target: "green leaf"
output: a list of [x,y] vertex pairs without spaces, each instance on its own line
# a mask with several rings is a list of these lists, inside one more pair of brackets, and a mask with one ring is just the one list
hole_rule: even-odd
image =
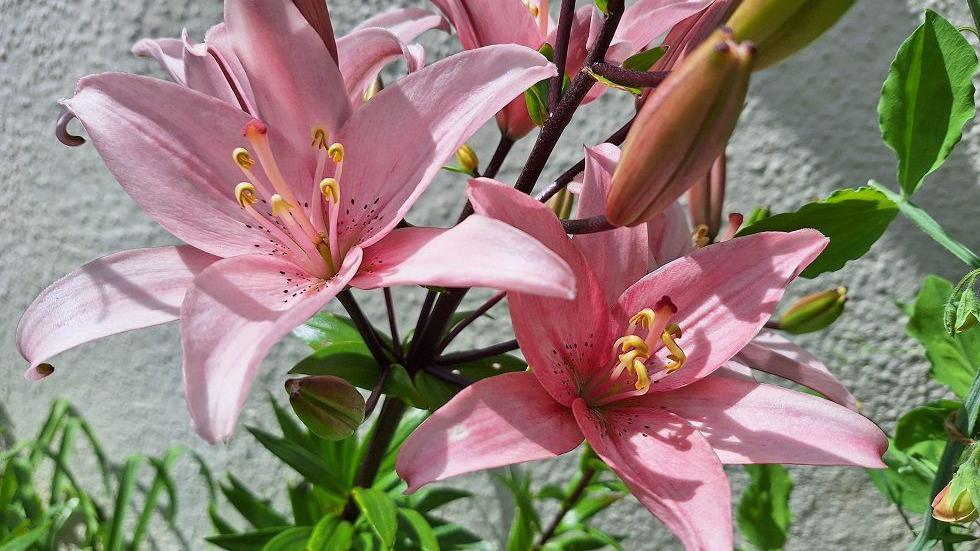
[[980,332],[972,331],[951,336],[946,333],[943,321],[945,305],[953,290],[952,284],[939,276],[928,276],[915,302],[907,327],[907,332],[925,347],[926,355],[931,365],[930,374],[933,379],[947,386],[960,398],[964,398],[980,366]]
[[426,400],[427,409],[433,412],[440,408],[453,398],[460,388],[425,372],[422,371],[415,375],[414,385]]
[[627,92],[635,96],[641,96],[643,92],[641,88],[624,85],[611,80],[593,71],[588,67],[584,70],[591,77],[599,83],[610,88],[616,89]]
[[317,349],[314,353],[297,363],[288,373],[315,376],[335,376],[346,380],[357,387],[369,389],[374,387],[380,376],[380,368],[364,344],[340,343]]
[[547,106],[547,99],[548,95],[547,88],[547,81],[543,81],[527,89],[524,93],[525,102],[530,118],[535,125],[539,126],[543,126],[548,119],[549,113]]
[[627,58],[622,64],[622,68],[636,71],[647,71],[654,65],[668,52],[668,45],[662,45],[657,47],[642,51]]
[[398,513],[412,528],[417,538],[420,547],[422,551],[439,551],[440,547],[436,536],[431,526],[422,514],[412,509],[399,508]]
[[237,478],[229,474],[228,476],[229,484],[220,486],[222,492],[226,498],[239,513],[247,521],[254,527],[259,529],[283,526],[289,524],[286,518],[271,507],[268,502],[260,499],[256,496]]
[[978,66],[977,56],[973,48],[957,29],[939,14],[926,9],[925,21],[901,46],[891,66],[888,77],[884,84],[878,109],[883,138],[887,145],[896,152],[899,160],[898,180],[905,196],[913,194],[926,176],[940,168],[961,138],[964,125],[975,116],[973,76]]
[[594,0],[595,6],[599,9],[602,14],[608,14],[608,0]]
[[344,494],[347,489],[320,458],[306,450],[302,446],[278,437],[254,427],[247,427],[248,431],[268,450],[311,482],[335,494]]
[[346,317],[322,311],[306,323],[293,331],[294,335],[302,340],[315,350],[337,345],[359,345],[367,349],[360,334],[350,319]]
[[885,470],[871,469],[866,471],[874,484],[887,498],[904,510],[914,513],[923,513],[931,501],[931,488],[935,470],[928,467],[891,445],[882,460],[889,467]]
[[314,530],[313,534],[310,538],[308,545],[309,551],[346,551],[351,547],[353,535],[353,527],[348,521],[341,521],[335,516],[323,517]]
[[105,548],[109,551],[122,551],[125,537],[123,532],[125,520],[125,514],[130,505],[138,480],[139,471],[143,462],[143,458],[136,456],[131,456],[126,463],[117,490],[113,514],[109,531],[108,541]]
[[897,205],[880,192],[868,187],[838,190],[826,199],[805,205],[796,212],[774,215],[746,227],[739,232],[738,237],[769,231],[780,231],[787,232],[807,228],[817,229],[831,240],[824,252],[800,275],[807,278],[813,278],[823,273],[836,271],[844,267],[847,262],[862,257],[883,234],[898,213]]
[[951,336],[964,332],[975,326],[980,319],[980,305],[974,289],[977,280],[980,276],[980,269],[971,272],[960,281],[953,290],[944,308],[944,326],[947,332]]
[[156,472],[150,488],[146,493],[143,509],[132,532],[130,548],[135,550],[140,548],[143,540],[147,533],[153,513],[159,508],[159,497],[166,489],[169,499],[168,520],[174,521],[177,509],[177,501],[175,485],[169,472],[175,462],[184,451],[180,448],[175,447],[170,449],[162,460],[152,459],[150,460]]
[[746,465],[745,468],[751,479],[740,500],[737,510],[737,522],[743,537],[761,550],[771,550],[782,549],[786,542],[787,532],[792,516],[789,506],[789,498],[793,487],[793,483],[786,469],[779,465]]
[[412,504],[413,509],[422,513],[428,513],[445,505],[451,502],[472,497],[471,493],[466,491],[453,488],[437,488],[425,489],[411,496]]
[[894,438],[894,446],[899,450],[911,453],[914,446],[921,453],[923,443],[934,443],[936,449],[934,453],[928,453],[926,457],[934,456],[937,462],[947,439],[945,428],[945,422],[949,416],[959,410],[961,406],[959,402],[948,400],[940,400],[906,412],[899,420],[896,427]]
[[261,551],[305,551],[307,548],[307,542],[312,534],[313,529],[309,527],[295,527],[282,531],[266,543],[261,549]]
[[523,360],[515,356],[507,354],[499,355],[453,366],[453,369],[458,370],[460,375],[471,381],[477,381],[505,373],[520,372],[526,371],[528,366]]
[[365,518],[386,549],[393,548],[397,527],[397,509],[395,503],[387,494],[372,488],[354,488],[353,493],[354,499]]
[[511,527],[506,547],[506,551],[525,551],[533,548],[534,530],[531,517],[531,512],[527,510],[519,504],[515,509],[513,523]]
[[427,520],[433,528],[442,549],[483,549],[488,548],[492,550],[497,548],[489,546],[480,537],[457,525],[435,517],[427,516]]
[[571,510],[565,515],[560,525],[564,529],[570,529],[584,526],[592,517],[611,506],[622,499],[627,494],[619,493],[603,493],[605,494],[592,495],[581,498]]
[[255,531],[241,534],[234,534],[213,536],[206,538],[206,541],[229,551],[261,551],[264,545],[281,533],[291,528],[287,526],[281,526],[279,527],[264,528]]
[[50,521],[46,519],[43,524],[29,531],[3,542],[0,546],[0,551],[27,551],[43,539],[51,528]]

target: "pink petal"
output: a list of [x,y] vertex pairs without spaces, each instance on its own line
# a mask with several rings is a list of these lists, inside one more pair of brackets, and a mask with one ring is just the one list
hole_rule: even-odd
[[173,79],[177,84],[186,85],[186,78],[183,58],[184,46],[182,39],[172,38],[160,38],[158,39],[142,39],[135,43],[131,50],[135,56],[155,59],[161,66]]
[[[648,249],[646,228],[638,226],[633,228],[626,227],[599,233],[575,236],[574,242],[603,286],[607,303],[613,306],[624,290],[644,276],[648,268]],[[612,176],[620,157],[620,149],[610,144],[602,144],[594,148],[586,148],[586,162],[583,189],[579,199],[578,218],[587,218],[604,214],[608,195],[611,188]]]
[[361,269],[351,285],[366,289],[413,284],[453,287],[481,287],[568,299],[574,298],[575,276],[566,263],[555,253],[525,233],[497,220],[474,214],[457,226],[448,230],[433,228],[408,228],[396,230],[365,251]]
[[184,350],[185,390],[192,421],[198,433],[211,443],[227,440],[231,435],[258,368],[272,346],[293,329],[311,317],[344,288],[359,266],[362,254],[355,248],[346,257],[339,273],[327,282],[307,276],[293,264],[280,258],[261,255],[240,256],[219,261],[198,276],[186,296],[181,309],[181,331]]
[[536,49],[546,40],[541,34],[537,22],[522,0],[433,0],[433,2],[453,24],[463,47],[468,50],[491,45],[517,44]]
[[402,57],[409,60],[409,73],[418,69],[417,61],[405,44],[394,33],[381,28],[366,28],[351,33],[337,40],[339,66],[344,78],[351,103],[359,106],[364,100],[364,92],[375,80],[382,69],[388,64]]
[[230,85],[237,91],[237,95],[243,99],[235,104],[244,103],[243,110],[253,114],[258,113],[255,107],[255,97],[243,65],[232,44],[225,23],[219,23],[208,30],[205,36],[205,42],[211,55],[222,65],[223,69],[227,71]]
[[414,41],[422,34],[430,30],[436,29],[449,33],[450,29],[449,23],[443,16],[418,8],[401,8],[387,11],[369,18],[353,28],[352,33],[363,29],[375,27],[385,29],[393,33],[404,43],[410,43]]
[[651,257],[651,266],[655,268],[664,265],[690,253],[694,250],[693,231],[687,212],[679,202],[674,202],[673,204],[647,224],[648,235]]
[[244,215],[234,198],[234,189],[243,176],[231,157],[231,152],[244,143],[241,130],[250,119],[249,115],[220,101],[175,84],[139,76],[109,73],[84,78],[79,82],[75,96],[64,103],[80,120],[97,150],[116,179],[144,211],[179,239],[204,251],[220,256],[252,253],[257,240],[266,243],[262,234],[245,227],[251,219]]
[[548,207],[528,196],[500,183],[482,179],[470,181],[469,196],[477,213],[500,220],[537,239],[564,259],[577,277],[576,297],[573,301],[509,292],[508,298],[515,334],[534,373],[553,398],[568,407],[579,394],[578,384],[587,380],[594,370],[609,365],[613,358],[611,345],[619,335],[612,334],[616,325],[609,312],[602,288],[583,256],[567,236],[557,218]]
[[884,468],[881,458],[888,445],[886,436],[875,424],[859,414],[828,400],[775,386],[757,383],[743,376],[732,376],[721,371],[687,387],[671,392],[649,394],[637,400],[650,406],[662,407],[688,420],[707,438],[722,461],[729,464],[768,463],[859,466],[870,468]]
[[665,34],[681,21],[704,10],[713,0],[695,0],[691,1],[671,0],[639,0],[628,7],[624,14],[622,23],[617,30],[615,38],[630,42],[633,47],[634,53],[643,50],[655,39]]
[[825,247],[828,240],[815,230],[801,230],[790,233],[762,233],[710,246],[671,263],[649,275],[626,291],[620,299],[623,317],[630,316],[645,308],[651,308],[664,296],[669,297],[678,309],[672,320],[683,330],[683,337],[677,341],[689,359],[681,370],[663,379],[653,387],[658,392],[682,387],[710,374],[742,349],[758,332],[769,318],[782,296],[785,288]]
[[829,370],[825,364],[808,352],[791,341],[769,331],[762,331],[735,356],[737,360],[754,369],[765,372],[790,380],[819,392],[828,398],[849,409],[856,410],[857,406],[855,398],[847,389]]
[[255,96],[259,117],[272,127],[278,128],[297,151],[310,150],[311,130],[318,125],[325,126],[330,133],[336,133],[350,116],[351,108],[342,76],[321,37],[291,1],[228,0],[225,4],[225,20],[229,39],[243,65]]
[[37,378],[37,367],[57,354],[83,343],[111,335],[176,320],[186,289],[196,275],[218,259],[188,246],[125,251],[93,261],[52,284],[37,297],[21,318],[16,334],[18,351],[31,363],[28,378]]
[[498,110],[533,84],[554,74],[554,66],[534,50],[507,44],[457,54],[413,73],[386,88],[358,110],[337,137],[346,147],[341,194],[354,200],[350,209],[342,209],[341,225],[346,228],[344,245],[350,246],[358,242],[365,247],[375,243],[396,226],[418,197],[440,171],[443,163]]
[[245,111],[247,106],[241,104],[236,95],[236,90],[226,76],[224,70],[217,60],[209,51],[207,44],[196,44],[191,41],[185,31],[182,37],[184,46],[183,57],[186,79],[186,85],[190,88],[216,98]]
[[459,475],[511,464],[555,457],[567,453],[580,445],[583,439],[571,411],[553,400],[530,373],[504,374],[480,381],[464,389],[423,423],[404,443],[399,453],[396,468],[399,475],[407,484],[409,494],[426,484]]
[[577,400],[573,406],[575,417],[588,442],[599,456],[619,475],[639,501],[671,530],[689,550],[732,550],[733,538],[730,488],[721,463],[708,442],[684,419],[658,408],[640,407],[607,409],[598,411],[588,409],[584,400]]

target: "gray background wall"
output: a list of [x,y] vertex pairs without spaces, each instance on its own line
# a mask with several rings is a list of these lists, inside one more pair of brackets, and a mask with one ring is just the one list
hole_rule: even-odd
[[[65,149],[51,135],[56,100],[70,94],[75,80],[88,73],[113,70],[160,75],[152,63],[130,57],[129,46],[143,36],[177,36],[184,25],[197,37],[221,16],[218,0],[0,0],[0,177],[5,205],[0,213],[0,412],[8,417],[15,437],[33,435],[54,397],[66,397],[88,417],[117,462],[130,453],[158,454],[173,443],[203,452],[218,473],[231,470],[280,502],[285,472],[246,435],[240,434],[226,446],[207,447],[191,432],[181,392],[179,338],[174,325],[114,337],[70,351],[57,359],[58,374],[39,385],[21,380],[24,363],[13,346],[18,315],[46,285],[84,262],[121,249],[171,244],[173,239],[141,213],[110,177],[91,147]],[[893,184],[894,158],[880,143],[875,110],[878,92],[896,48],[921,19],[922,0],[865,0],[837,27],[804,54],[755,78],[749,104],[732,146],[731,207],[744,212],[761,203],[783,211],[842,186],[860,186],[870,178]],[[838,273],[793,287],[796,294],[845,283],[852,291],[847,314],[831,331],[799,340],[823,357],[863,401],[866,413],[890,431],[901,411],[943,394],[927,377],[925,357],[904,334],[904,319],[892,301],[913,296],[926,273],[958,278],[962,268],[901,219],[868,257]],[[899,549],[910,535],[861,470],[792,468],[796,483],[790,549]],[[980,247],[977,218],[978,131],[974,126],[944,170],[932,178],[920,201],[949,225],[950,232],[972,247]],[[627,115],[629,102],[619,94],[608,94],[578,117],[550,171],[557,172],[580,156],[579,146],[602,139]],[[500,519],[510,515],[503,493],[483,474],[458,481],[484,497],[452,511],[460,522],[489,537],[506,537]],[[608,529],[628,536],[629,549],[674,549],[677,544],[632,498],[616,506],[600,520]],[[304,352],[298,342],[285,342],[269,357],[243,416],[243,424],[269,424],[269,410],[261,391],[268,388],[280,399],[283,374]],[[181,498],[179,523],[193,549],[208,532],[204,492],[191,465],[178,469]],[[411,218],[418,223],[445,223],[458,211],[463,182],[445,175],[430,190]],[[340,33],[379,9],[396,6],[394,0],[334,1],[331,8]],[[483,324],[463,344],[488,344],[506,336],[506,325]],[[964,2],[948,0],[928,2],[960,24],[969,22]],[[555,461],[534,466],[542,478],[561,479],[572,467],[570,462]],[[432,34],[425,39],[433,54],[443,55],[456,48],[453,38]],[[421,297],[407,289],[396,294],[407,324]],[[495,139],[495,129],[485,129],[472,144],[488,159]],[[169,550],[178,543],[157,529],[158,545]],[[514,179],[517,162],[508,164],[501,179]],[[374,301],[369,311],[380,320],[382,312]],[[526,152],[526,143],[511,158],[519,161]],[[742,476],[733,471],[736,488]]]

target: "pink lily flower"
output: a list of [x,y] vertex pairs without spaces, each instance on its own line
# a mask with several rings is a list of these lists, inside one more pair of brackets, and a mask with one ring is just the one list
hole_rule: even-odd
[[347,285],[363,289],[414,284],[460,287],[480,286],[565,297],[574,296],[574,275],[560,257],[521,231],[486,216],[476,216],[451,229],[396,227],[451,154],[499,109],[533,83],[556,73],[539,53],[519,46],[498,46],[462,53],[408,75],[353,111],[343,79],[321,39],[290,1],[229,0],[226,5],[226,35],[254,92],[254,110],[247,113],[229,103],[173,83],[133,75],[105,74],[81,79],[75,96],[64,103],[80,120],[108,168],[138,205],[186,246],[127,251],[94,261],[49,287],[26,311],[16,332],[19,351],[30,362],[29,379],[51,374],[50,357],[76,345],[111,334],[180,319],[184,353],[185,390],[194,427],[210,442],[228,439],[262,360],[275,343],[322,308]]
[[[494,44],[517,44],[537,49],[546,43],[554,45],[556,41],[556,22],[550,18],[549,0],[431,0],[454,25],[463,49],[472,49]],[[648,46],[653,40],[667,32],[677,23],[706,8],[713,0],[639,0],[627,7],[607,57],[612,62],[620,62]],[[576,10],[571,29],[566,73],[573,76],[583,68],[587,53],[601,26],[601,15],[591,3]],[[534,129],[523,98],[517,98],[496,116],[498,125],[503,133],[513,140],[521,139]],[[583,103],[595,100],[605,89],[597,84]]]
[[[771,463],[881,467],[887,437],[863,416],[828,400],[755,381],[747,369],[729,361],[761,330],[787,285],[822,251],[828,241],[817,232],[765,233],[714,245],[672,262],[623,290],[624,277],[608,277],[609,266],[599,262],[643,239],[645,229],[628,228],[569,240],[549,208],[498,183],[474,180],[469,192],[478,213],[504,220],[537,237],[563,257],[579,276],[575,301],[536,297],[520,293],[508,293],[515,333],[531,370],[485,379],[465,389],[421,425],[402,447],[396,467],[411,493],[423,485],[465,473],[564,454],[586,442],[619,475],[643,505],[666,524],[689,549],[720,550],[733,548],[730,492],[722,464]],[[643,273],[645,259],[617,258],[623,269]],[[586,174],[584,194],[601,194]],[[589,160],[590,169],[604,170],[594,157]],[[600,250],[598,240],[608,240]]]
[[[404,8],[381,13],[363,22],[346,35],[336,40],[337,62],[353,106],[360,106],[364,101],[364,93],[374,82],[381,70],[388,64],[400,58],[407,59],[409,74],[424,66],[425,52],[421,45],[412,42],[428,30],[438,29],[449,33],[449,24],[442,16],[417,8]],[[131,49],[136,56],[154,58],[175,82],[225,101],[251,113],[255,104],[255,98],[243,63],[229,39],[225,23],[219,23],[206,32],[204,43],[193,43],[185,30],[180,38],[141,39]]]

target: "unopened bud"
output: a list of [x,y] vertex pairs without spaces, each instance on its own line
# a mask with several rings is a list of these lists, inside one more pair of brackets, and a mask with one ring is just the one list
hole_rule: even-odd
[[459,147],[456,153],[456,157],[462,169],[471,174],[476,174],[479,168],[479,159],[477,154],[468,144],[464,144]]
[[744,0],[728,22],[738,40],[749,40],[755,43],[759,51],[754,70],[765,69],[794,54],[815,40],[836,23],[855,2],[855,0]]
[[641,109],[625,141],[622,159],[614,175],[607,213],[609,221],[617,225],[635,226],[653,219],[708,173],[714,163],[722,154],[744,106],[754,54],[751,44],[735,43],[727,31],[718,31],[688,57],[677,68],[651,95]]
[[806,296],[795,302],[784,314],[779,322],[779,328],[791,334],[802,334],[814,332],[827,328],[835,322],[843,312],[847,299],[845,286],[825,291]]
[[968,466],[969,462],[962,466],[953,479],[935,498],[932,504],[932,516],[938,520],[950,523],[968,523],[978,518],[978,512],[971,496],[967,482],[968,476],[961,474],[963,468]]
[[332,376],[316,376],[287,380],[285,385],[292,408],[303,423],[316,435],[327,440],[340,440],[351,436],[365,419],[365,402],[359,391],[345,380]]
[[559,219],[568,219],[571,215],[572,210],[574,203],[574,197],[570,190],[566,187],[549,199],[547,204]]

